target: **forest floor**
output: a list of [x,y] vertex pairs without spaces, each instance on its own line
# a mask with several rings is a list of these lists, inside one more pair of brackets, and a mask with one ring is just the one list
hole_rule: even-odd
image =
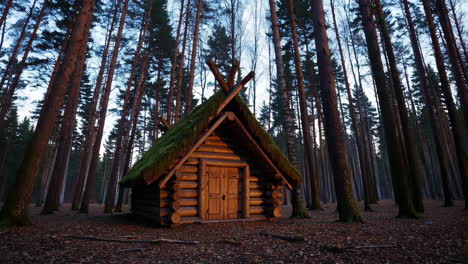
[[[380,201],[378,205],[374,205],[375,212],[362,212],[365,223],[348,224],[336,222],[335,204],[323,204],[324,210],[311,212],[311,219],[292,219],[284,218],[271,222],[232,222],[184,225],[172,228],[159,228],[140,222],[125,214],[115,215],[103,215],[101,206],[93,205],[90,216],[71,212],[66,204],[63,210],[53,215],[39,216],[39,208],[32,208],[34,226],[6,229],[0,226],[0,263],[468,263],[468,211],[463,211],[462,203],[458,200],[455,207],[443,208],[440,201],[425,201],[426,211],[424,218],[418,220],[396,219],[397,210],[392,201]],[[195,245],[161,243],[157,244],[143,243],[91,241],[74,238],[69,236],[93,237],[129,240],[173,239],[199,242]],[[304,237],[305,241],[291,242],[278,238],[265,235],[264,232],[286,235]]]

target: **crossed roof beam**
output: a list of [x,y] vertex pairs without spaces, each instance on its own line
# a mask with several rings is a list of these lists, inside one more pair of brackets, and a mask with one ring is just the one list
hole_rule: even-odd
[[213,61],[209,60],[206,62],[213,74],[216,80],[221,87],[225,94],[227,95],[224,101],[220,105],[217,110],[216,114],[219,114],[226,106],[231,101],[236,97],[249,81],[255,77],[255,73],[256,72],[252,71],[239,82],[234,86],[234,80],[237,73],[239,69],[239,63],[236,59],[233,64],[227,80],[225,82],[224,78]]
[[[227,95],[225,99],[220,105],[217,110],[216,115],[217,115],[236,97],[249,81],[255,77],[255,73],[253,70],[238,83],[234,86],[235,77],[240,67],[239,61],[235,60],[228,76],[228,80],[226,82],[223,76],[218,69],[215,63],[211,60],[207,60],[206,62],[215,77],[216,80],[221,87],[225,94]],[[168,130],[169,130],[171,126],[169,122],[162,116],[160,116],[158,126],[164,134]]]

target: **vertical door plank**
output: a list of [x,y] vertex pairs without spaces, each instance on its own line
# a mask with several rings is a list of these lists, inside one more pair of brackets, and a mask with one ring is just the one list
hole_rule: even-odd
[[250,218],[250,169],[248,165],[244,168],[243,183],[243,190],[242,194],[243,198],[243,217],[247,219]]
[[199,164],[199,170],[198,181],[199,185],[198,202],[198,215],[201,220],[205,220],[206,218],[206,213],[205,200],[207,199],[206,190],[206,186],[205,186],[207,181],[206,172],[206,162],[202,159],[200,159]]

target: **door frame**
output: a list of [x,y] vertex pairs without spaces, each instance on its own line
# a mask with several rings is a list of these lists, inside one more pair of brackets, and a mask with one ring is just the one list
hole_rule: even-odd
[[243,179],[242,184],[242,190],[241,194],[242,204],[242,217],[246,219],[250,217],[250,167],[246,162],[240,161],[216,160],[199,158],[199,166],[198,170],[199,174],[198,181],[198,215],[201,220],[207,220],[207,179],[206,166],[211,166],[237,168],[243,169],[243,173],[241,179]]

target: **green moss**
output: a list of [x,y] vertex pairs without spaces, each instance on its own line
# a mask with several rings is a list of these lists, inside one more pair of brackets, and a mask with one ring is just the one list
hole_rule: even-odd
[[[216,113],[217,108],[221,104],[225,97],[224,92],[218,91],[204,103],[197,107],[170,129],[159,139],[155,143],[132,168],[127,175],[121,180],[121,184],[126,185],[130,185],[138,181],[143,180],[143,172],[149,168],[158,175],[152,175],[152,177],[159,178],[172,163],[183,155],[195,142],[203,132],[209,127],[210,123],[209,117],[213,117]],[[229,106],[243,122],[246,127],[266,153],[289,180],[295,185],[301,183],[301,177],[299,172],[282,153],[272,139],[256,119],[247,106],[238,95]]]

